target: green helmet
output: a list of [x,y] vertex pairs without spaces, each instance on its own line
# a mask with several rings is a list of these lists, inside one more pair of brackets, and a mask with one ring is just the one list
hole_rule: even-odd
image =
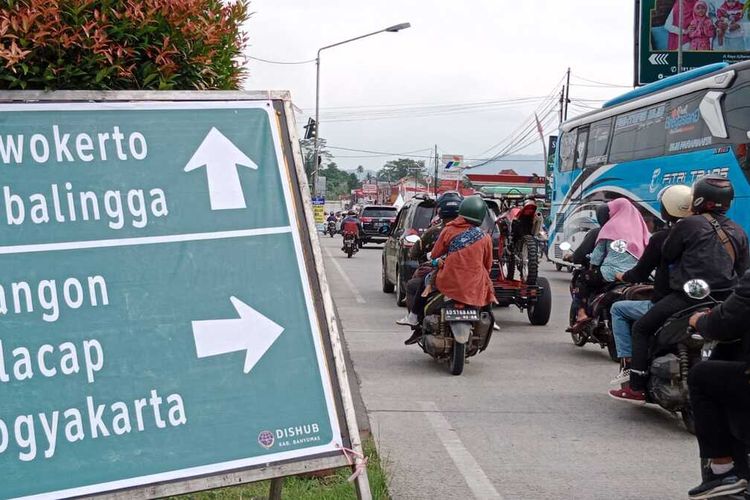
[[478,226],[482,224],[486,215],[487,207],[484,201],[480,196],[474,195],[465,198],[460,205],[459,214],[461,216],[472,224]]

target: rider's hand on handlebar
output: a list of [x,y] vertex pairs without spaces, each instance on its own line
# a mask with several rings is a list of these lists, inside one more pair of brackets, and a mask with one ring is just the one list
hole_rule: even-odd
[[566,262],[572,262],[573,255],[572,253],[568,253],[563,256],[562,260]]
[[617,281],[623,281],[624,273],[620,272],[617,272],[615,275],[616,282]]
[[689,324],[692,328],[697,329],[697,322],[700,318],[708,313],[708,311],[699,311],[701,312],[697,312],[690,316],[689,320]]

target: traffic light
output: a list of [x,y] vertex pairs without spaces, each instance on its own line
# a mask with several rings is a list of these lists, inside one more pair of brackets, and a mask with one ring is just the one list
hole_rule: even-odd
[[305,131],[304,139],[311,139],[317,136],[317,123],[313,118],[309,118],[306,126],[304,127]]

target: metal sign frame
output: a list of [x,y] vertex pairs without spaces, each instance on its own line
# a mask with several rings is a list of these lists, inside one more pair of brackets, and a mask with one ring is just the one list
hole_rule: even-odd
[[286,181],[291,194],[301,242],[304,265],[311,291],[316,318],[320,330],[327,371],[332,389],[335,409],[344,445],[356,452],[351,460],[344,452],[331,452],[244,468],[150,484],[84,496],[88,498],[111,499],[156,498],[236,485],[340,467],[353,466],[362,468],[356,482],[358,498],[367,500],[371,498],[366,469],[361,456],[363,452],[345,360],[344,351],[329,287],[324,270],[322,253],[320,249],[299,141],[294,124],[294,114],[290,93],[286,91],[60,91],[53,92],[34,91],[0,91],[0,104],[43,103],[168,102],[214,101],[218,102],[247,101],[271,101],[277,119],[276,124],[281,140],[283,168],[287,175]]

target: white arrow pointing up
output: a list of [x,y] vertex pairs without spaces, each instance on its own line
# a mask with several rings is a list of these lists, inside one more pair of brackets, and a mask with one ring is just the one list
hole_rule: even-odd
[[217,129],[213,126],[183,170],[189,172],[205,166],[207,171],[208,186],[211,210],[240,209],[247,208],[237,169],[238,165],[257,170],[257,165]]
[[196,349],[197,357],[201,358],[241,351],[247,351],[244,366],[244,372],[248,373],[262,357],[282,333],[284,329],[237,298],[233,296],[229,298],[240,317],[239,319],[229,319],[198,321],[193,321],[192,326]]

